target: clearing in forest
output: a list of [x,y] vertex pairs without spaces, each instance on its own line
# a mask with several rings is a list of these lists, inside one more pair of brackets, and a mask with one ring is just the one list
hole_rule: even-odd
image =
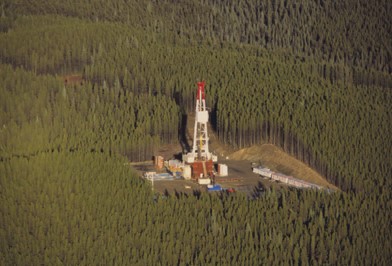
[[[275,187],[280,186],[275,183],[261,178],[252,172],[251,163],[255,163],[271,169],[272,171],[281,173],[288,175],[325,187],[335,190],[339,189],[331,184],[317,172],[299,160],[291,156],[275,145],[269,144],[254,145],[252,147],[236,150],[231,147],[220,142],[209,124],[208,132],[210,149],[214,154],[218,155],[218,163],[227,164],[229,169],[229,176],[221,178],[217,177],[216,181],[224,187],[233,187],[250,195],[261,186],[264,187]],[[156,155],[162,155],[166,161],[174,157],[181,160],[181,155],[185,150],[190,148],[193,136],[194,114],[189,114],[186,121],[185,129],[180,143],[162,145]],[[158,181],[154,183],[154,190],[164,193],[195,193],[195,191],[204,191],[205,188],[192,181],[179,180],[173,181]],[[148,165],[136,167],[141,174],[149,169],[153,169],[153,165],[151,161]]]
[[[311,168],[307,165],[299,160],[283,151],[282,149],[272,144],[253,145],[252,147],[236,150],[220,142],[217,136],[210,125],[209,126],[208,131],[210,143],[210,150],[219,156],[218,162],[224,162],[226,158],[232,161],[241,161],[245,160],[259,164],[265,167],[269,168],[273,171],[296,177],[297,178],[319,185],[337,190],[338,188],[330,183],[316,171]],[[194,121],[194,115],[189,113],[187,121],[186,134],[186,139],[188,143],[192,143],[192,136]],[[230,172],[230,164],[229,167]]]
[[273,171],[296,177],[305,181],[313,183],[319,185],[337,190],[338,188],[330,183],[317,172],[299,160],[288,154],[281,149],[274,145],[270,144],[263,144],[261,145],[257,145],[239,150],[233,153],[229,156],[231,160],[246,160],[257,163],[269,168]]

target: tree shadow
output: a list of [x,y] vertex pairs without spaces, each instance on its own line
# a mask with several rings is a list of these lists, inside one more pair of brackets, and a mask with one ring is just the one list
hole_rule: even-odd
[[179,130],[179,138],[180,144],[182,148],[183,152],[190,151],[190,146],[187,140],[187,116],[189,116],[185,113],[184,112],[181,116],[181,120]]
[[210,121],[211,127],[216,133],[217,131],[217,103],[216,101],[213,107],[210,112]]
[[176,189],[174,190],[174,194],[176,198],[176,199],[180,199],[180,198],[188,196],[186,194],[186,193],[178,191]]
[[193,196],[194,196],[198,199],[199,199],[201,195],[201,191],[199,189],[195,189],[194,191],[193,189]]
[[255,186],[251,195],[251,197],[255,199],[260,197],[264,192],[265,194],[266,188],[262,183],[262,182],[259,181],[256,186]]

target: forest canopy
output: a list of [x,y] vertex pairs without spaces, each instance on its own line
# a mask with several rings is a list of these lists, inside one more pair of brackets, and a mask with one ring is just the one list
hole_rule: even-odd
[[[392,37],[391,21],[392,5],[389,1],[296,1],[155,1],[53,1],[49,4],[44,1],[4,0],[0,5],[0,249],[0,265],[71,264],[238,264],[370,264],[387,265],[391,263],[391,167]],[[134,171],[123,163],[148,160],[161,145],[178,142],[182,116],[189,114],[194,108],[195,82],[207,80],[207,105],[211,107],[212,125],[221,142],[236,149],[271,142],[316,170],[343,191],[332,193],[286,189],[269,191],[253,201],[240,194],[220,197],[204,194],[199,197],[180,195],[161,198],[153,194],[148,184],[139,179]],[[77,82],[64,82],[71,75],[77,75]]]

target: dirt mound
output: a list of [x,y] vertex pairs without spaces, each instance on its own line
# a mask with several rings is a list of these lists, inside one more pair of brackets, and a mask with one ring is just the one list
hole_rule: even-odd
[[335,189],[338,189],[329,183],[318,173],[307,165],[284,152],[283,150],[271,144],[264,144],[262,145],[258,145],[243,149],[237,151],[229,155],[230,159],[235,160],[246,160],[257,163],[274,171],[293,176],[297,178],[323,186]]
[[273,156],[282,156],[282,154],[285,154],[282,150],[271,144],[263,144],[261,145],[257,145],[247,148],[242,149],[234,152],[230,154],[230,158],[236,160],[245,160],[254,161],[270,159],[272,155]]

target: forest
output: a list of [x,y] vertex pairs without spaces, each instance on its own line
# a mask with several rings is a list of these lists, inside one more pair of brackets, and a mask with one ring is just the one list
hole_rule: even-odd
[[[245,0],[237,1],[212,0],[160,1],[135,0],[81,1],[1,0],[0,5],[0,209],[0,265],[112,265],[263,265],[267,264],[314,265],[324,264],[355,265],[390,265],[392,261],[392,179],[392,111],[392,2],[385,0],[371,2],[362,0],[328,1]],[[265,143],[272,143],[316,170],[342,191],[332,193],[291,189],[268,190],[255,200],[241,194],[216,196],[211,194],[158,196],[126,163],[151,159],[161,145],[179,142],[183,117],[193,112],[196,83],[199,79],[207,81],[207,106],[211,107],[212,126],[222,143],[237,149]],[[80,77],[78,82],[64,82],[71,74]]]

